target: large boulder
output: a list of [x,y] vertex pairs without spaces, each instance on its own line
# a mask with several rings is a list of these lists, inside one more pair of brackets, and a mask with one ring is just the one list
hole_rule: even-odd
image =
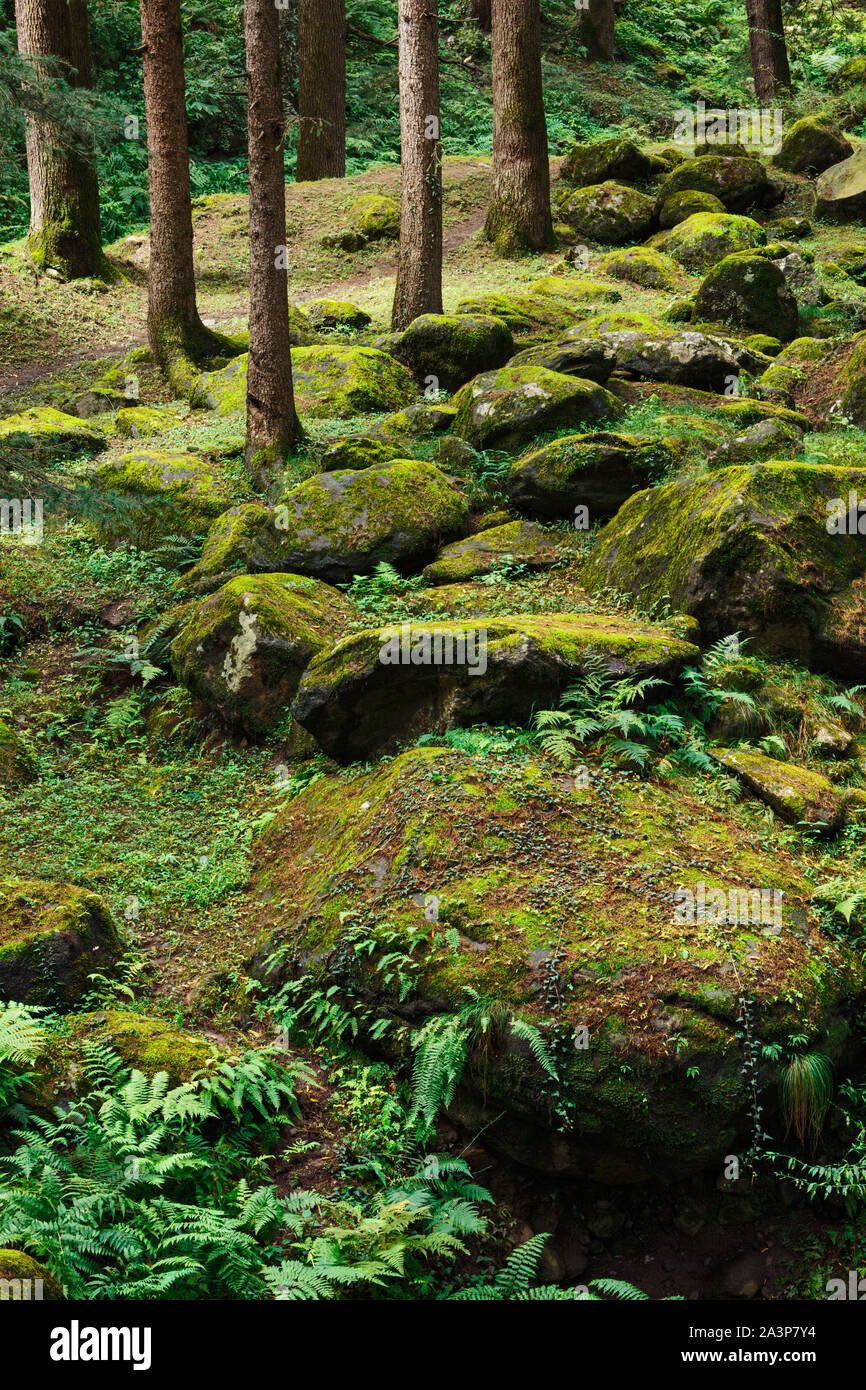
[[559,298],[537,294],[514,294],[491,292],[462,299],[457,306],[457,313],[473,316],[493,317],[506,323],[516,341],[533,341],[560,333],[572,325],[578,315],[573,307]]
[[695,314],[699,319],[728,323],[756,332],[772,333],[783,341],[796,337],[799,321],[798,304],[778,263],[759,252],[747,251],[728,256],[710,271],[702,283],[695,301]]
[[641,595],[641,602],[665,601],[698,619],[704,637],[711,641],[739,632],[753,639],[757,646],[846,674],[862,670],[866,644],[856,621],[846,622],[866,567],[862,537],[847,526],[850,493],[866,497],[866,470],[795,462],[775,462],[725,468],[702,477],[669,482],[631,497],[602,532],[584,572],[586,583]]
[[704,212],[725,214],[724,204],[714,195],[697,190],[688,189],[669,195],[660,206],[658,212],[659,227],[664,230],[672,228],[693,215]]
[[152,549],[169,536],[181,535],[192,538],[206,534],[214,520],[229,507],[231,496],[215,465],[207,458],[185,451],[142,448],[111,460],[97,469],[96,476],[106,495],[100,504],[96,525],[100,535],[111,540],[126,539],[143,549]]
[[[752,830],[687,787],[623,776],[594,764],[582,782],[533,761],[487,753],[476,758],[445,748],[420,748],[353,777],[323,777],[280,811],[254,849],[251,902],[262,923],[262,943],[250,967],[266,988],[278,986],[290,966],[267,970],[276,947],[359,1020],[359,1043],[377,1056],[431,1016],[455,1014],[467,1002],[466,986],[538,1029],[559,1060],[550,1078],[507,1024],[471,1054],[450,1112],[473,1133],[483,1128],[485,1145],[534,1170],[611,1184],[676,1177],[721,1166],[725,1156],[749,1148],[754,1085],[775,1133],[776,1071],[759,1055],[756,1070],[743,1075],[740,995],[748,996],[755,1036],[784,1045],[795,1032],[838,1061],[851,1034],[851,1004],[866,994],[861,954],[822,931],[810,879],[791,858],[762,849]],[[388,968],[385,952],[411,952],[412,973]],[[371,954],[355,949],[360,933],[380,945]]]
[[[311,346],[292,350],[292,367],[296,405],[300,415],[315,418],[348,418],[362,414],[397,410],[415,398],[417,389],[407,369],[388,354],[373,348],[350,346]],[[246,408],[247,372],[248,355],[235,357],[225,368],[201,376],[193,400],[194,405],[215,410],[221,415],[242,414]]]
[[677,290],[684,282],[679,266],[671,257],[647,247],[632,247],[627,249],[615,251],[604,257],[599,266],[601,272],[614,278],[631,282],[644,288],[671,291]]
[[0,1249],[0,1301],[64,1301],[63,1287],[47,1268],[22,1251],[15,1249]]
[[848,420],[859,429],[866,429],[866,332],[857,335],[853,340],[852,348],[839,374],[837,388],[840,392],[838,409],[842,416]]
[[603,141],[585,144],[577,144],[567,151],[560,167],[560,177],[577,186],[597,185],[610,181],[629,183],[647,181],[652,175],[652,161],[629,138],[616,137]]
[[862,220],[866,211],[866,147],[861,147],[849,157],[825,169],[817,180],[815,212],[819,215],[836,221],[853,221]]
[[567,685],[586,673],[589,652],[600,652],[612,674],[670,679],[697,654],[697,648],[664,627],[633,622],[619,616],[575,613],[474,620],[467,622],[408,623],[358,632],[315,657],[301,679],[291,713],[333,759],[349,762],[385,753],[418,735],[476,723],[525,723],[541,703],[554,701]]
[[710,194],[718,198],[731,213],[744,213],[753,208],[768,208],[781,201],[782,193],[768,178],[764,168],[758,159],[719,154],[703,154],[679,164],[666,178],[659,189],[657,204],[659,210],[671,196],[686,190],[694,190]]
[[714,750],[713,756],[726,771],[734,774],[753,795],[769,805],[782,820],[794,824],[806,824],[832,833],[838,830],[850,817],[856,819],[862,812],[862,804],[866,799],[861,791],[840,789],[822,774],[795,764],[774,759],[755,749],[721,749]]
[[839,163],[853,154],[853,147],[835,122],[825,115],[805,116],[796,122],[784,137],[781,148],[774,162],[781,168],[793,173],[821,173],[831,166]]
[[698,212],[678,223],[669,230],[657,233],[647,245],[669,256],[691,273],[698,273],[708,269],[728,255],[765,245],[766,234],[761,226],[751,218],[722,213]]
[[623,411],[620,402],[609,392],[594,382],[533,366],[511,366],[494,373],[481,374],[462,388],[455,398],[458,411],[453,433],[478,448],[518,449],[542,432],[615,417]]
[[508,562],[519,565],[526,571],[548,570],[559,563],[565,557],[558,543],[561,538],[530,522],[516,520],[486,528],[467,538],[444,547],[436,559],[424,569],[424,578],[432,585],[463,583],[493,573]]
[[861,54],[851,58],[844,63],[834,75],[832,84],[835,91],[842,92],[859,85],[866,85],[866,56]]
[[598,329],[594,320],[573,330],[573,344],[585,351],[586,339],[580,335],[589,331],[598,331],[598,339],[615,353],[617,370],[645,379],[719,392],[723,392],[731,378],[737,376],[739,369],[738,358],[725,342],[695,330],[681,330],[650,322],[647,327]]
[[328,447],[318,460],[320,471],[327,472],[350,469],[358,470],[406,459],[406,442],[390,442],[375,435],[365,434],[332,439]]
[[639,241],[648,235],[652,229],[655,218],[655,207],[652,199],[633,189],[614,182],[605,182],[579,189],[571,196],[561,209],[561,218],[578,235],[599,243],[623,245]]
[[451,393],[480,373],[503,366],[514,352],[514,341],[511,331],[503,320],[492,317],[461,314],[425,314],[416,319],[403,331],[378,340],[377,345],[406,365],[420,385],[426,387],[434,378],[435,388]]
[[710,467],[727,467],[737,463],[751,463],[782,458],[790,459],[804,453],[803,432],[799,427],[781,420],[765,419],[750,426],[741,433],[726,440],[708,457],[707,462]]
[[625,500],[635,492],[648,487],[671,463],[671,451],[662,439],[612,433],[567,435],[516,460],[512,466],[507,481],[508,493],[514,505],[530,515],[545,518],[574,518],[578,507],[586,507],[590,520],[607,519],[614,515]]
[[80,1002],[91,987],[88,977],[94,973],[110,973],[121,953],[121,943],[108,909],[96,894],[69,884],[5,878],[0,879],[0,1002],[18,1001],[26,1004],[68,1008]]
[[382,559],[406,571],[421,565],[433,556],[441,543],[464,535],[468,527],[468,506],[464,497],[437,467],[414,459],[360,470],[342,470],[313,476],[289,491],[274,508],[254,503],[232,509],[217,521],[207,537],[200,562],[183,579],[183,588],[190,593],[205,592],[236,576],[231,571],[306,574],[331,583],[350,581],[354,575],[370,572]]
[[612,348],[599,339],[565,337],[556,341],[524,349],[508,361],[507,367],[539,366],[558,373],[574,376],[603,385],[607,382],[616,365],[616,355]]
[[316,298],[305,302],[304,310],[312,327],[318,330],[343,329],[348,330],[361,330],[371,323],[371,315],[351,301],[345,301],[326,298]]
[[190,606],[171,648],[172,666],[179,680],[208,707],[217,711],[227,723],[255,736],[270,732],[286,715],[301,676],[312,657],[342,632],[355,614],[354,608],[336,589],[311,577],[289,574],[242,576]]
[[358,198],[352,205],[349,212],[353,228],[369,241],[380,240],[396,240],[400,236],[401,205],[393,199],[383,195],[372,193],[367,193]]
[[759,379],[757,390],[762,397],[791,405],[796,391],[812,379],[817,369],[831,354],[834,348],[832,340],[799,337],[794,339],[776,357]]
[[100,428],[74,416],[50,407],[34,407],[17,414],[0,419],[0,451],[13,457],[25,456],[37,462],[71,459],[83,455],[91,456],[104,450],[106,443],[105,435]]

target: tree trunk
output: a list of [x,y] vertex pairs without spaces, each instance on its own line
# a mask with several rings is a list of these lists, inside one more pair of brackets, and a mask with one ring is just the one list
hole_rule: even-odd
[[[95,149],[90,156],[64,145],[64,132],[52,123],[29,118],[25,131],[31,207],[28,249],[35,266],[53,270],[66,279],[104,274],[106,265],[101,248],[99,194]],[[92,86],[90,46],[86,0],[16,0],[16,19],[19,52],[27,55],[54,56],[69,65],[63,72],[72,88]]]
[[539,0],[492,0],[493,129],[493,189],[484,232],[501,256],[516,256],[553,245],[548,143],[542,84],[540,14]]
[[589,0],[580,10],[581,19],[580,28],[581,41],[591,58],[606,61],[612,61],[614,53],[614,33],[615,21],[613,0]]
[[148,286],[148,338],[154,357],[179,395],[192,395],[198,379],[195,362],[225,347],[226,341],[204,327],[197,313],[193,255],[193,236],[180,0],[141,0],[144,96],[146,114],[150,210],[150,264]]
[[438,0],[398,0],[398,24],[402,186],[401,230],[392,324],[394,331],[401,330],[422,313],[442,313],[442,180],[438,43]]
[[781,0],[746,0],[753,77],[756,97],[759,102],[771,100],[779,88],[790,88],[791,82],[783,24]]
[[286,246],[286,208],[283,154],[285,133],[280,66],[279,13],[272,0],[244,0],[248,112],[250,263],[250,332],[247,391],[247,463],[256,480],[266,487],[281,471],[297,440],[298,422],[295,409],[291,361]]
[[346,116],[346,25],[345,0],[299,0],[298,19],[298,88],[299,142],[295,177],[298,182],[345,176]]
[[470,14],[478,23],[483,32],[490,34],[492,25],[492,0],[470,0]]

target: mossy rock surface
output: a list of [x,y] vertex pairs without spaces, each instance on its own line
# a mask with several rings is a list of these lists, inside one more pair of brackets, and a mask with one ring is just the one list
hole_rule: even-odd
[[457,313],[473,316],[493,317],[505,322],[516,340],[537,340],[562,332],[573,324],[576,316],[574,308],[561,300],[552,296],[492,292],[463,298],[457,305]]
[[602,272],[614,278],[627,281],[645,288],[676,292],[684,283],[684,278],[677,263],[665,254],[646,247],[633,247],[609,253],[601,262],[599,268]]
[[14,790],[30,784],[37,779],[37,766],[34,756],[19,734],[0,718],[0,788]]
[[391,240],[399,238],[401,212],[399,203],[388,197],[373,193],[369,193],[356,200],[349,211],[354,228],[369,241],[385,239]]
[[659,190],[657,204],[659,210],[672,195],[688,190],[708,193],[718,198],[730,213],[744,213],[753,208],[768,208],[780,200],[779,192],[768,178],[763,165],[757,159],[712,153],[700,155],[677,166],[664,181]]
[[[555,341],[523,349],[512,357],[506,365],[512,367],[539,366],[558,373],[575,376],[601,385],[605,385],[616,365],[616,355],[613,349],[600,339],[567,336]],[[580,332],[579,328],[571,332]]]
[[797,302],[779,265],[768,257],[756,251],[746,251],[727,256],[707,274],[698,292],[695,303],[695,315],[708,320],[715,320],[758,332],[772,332],[783,341],[796,337],[799,324],[799,312]]
[[519,449],[543,431],[615,418],[622,412],[622,406],[614,396],[596,383],[534,366],[513,366],[479,376],[462,388],[453,401],[458,411],[453,433],[478,448]]
[[339,591],[311,577],[289,574],[241,576],[188,608],[180,631],[171,646],[172,666],[179,680],[210,709],[216,710],[226,722],[255,737],[269,732],[285,717],[301,676],[312,657],[343,630],[356,611]]
[[796,122],[784,136],[781,149],[774,161],[777,166],[789,172],[819,174],[829,167],[849,157],[855,151],[837,124],[825,115],[805,116]]
[[[847,1008],[864,994],[864,966],[855,952],[828,938],[811,950],[820,923],[811,903],[813,885],[786,852],[769,852],[759,837],[688,791],[592,767],[585,784],[532,761],[423,747],[353,778],[322,778],[279,813],[254,850],[253,891],[263,925],[262,946],[250,969],[273,985],[263,966],[275,943],[286,947],[321,986],[337,985],[397,1022],[416,1026],[431,1014],[459,1010],[470,987],[544,1030],[555,1022],[569,1039],[560,1083],[553,1093],[526,1047],[511,1035],[469,1064],[451,1113],[474,1128],[485,1124],[485,1144],[533,1169],[618,1183],[698,1171],[749,1144],[749,1102],[738,1035],[738,993],[753,1001],[755,1030],[764,1042],[781,1041],[800,1031],[835,1058],[849,1033]],[[362,915],[367,936],[386,923],[407,942],[423,932],[417,978],[404,1000],[369,956],[352,950],[352,933]],[[678,889],[698,895],[702,886],[706,899],[724,893],[723,926],[676,909]],[[781,892],[781,928],[755,914],[752,891]],[[558,1014],[550,1014],[543,986],[552,968],[569,986]],[[757,1078],[762,1100],[772,1101],[776,1076],[760,1061]],[[438,921],[424,922],[424,902],[437,902]],[[556,1098],[565,1104],[564,1122],[553,1113]],[[589,1046],[577,1043],[583,1027]]]
[[838,70],[833,77],[832,84],[835,91],[840,92],[861,84],[866,84],[866,55],[858,55],[847,60]]
[[754,219],[726,213],[701,212],[693,214],[667,231],[659,232],[649,240],[648,246],[668,255],[692,274],[707,270],[729,255],[764,245],[766,241],[766,232]]
[[616,137],[611,139],[590,143],[577,144],[567,151],[560,168],[560,177],[577,186],[597,185],[607,181],[632,182],[643,182],[651,177],[652,169],[650,158],[630,139]]
[[866,147],[860,146],[851,156],[824,170],[817,180],[815,211],[817,215],[837,221],[860,221],[866,213]]
[[599,336],[615,354],[617,369],[639,378],[721,393],[739,373],[738,359],[724,341],[693,329],[678,329],[655,323],[649,331],[641,329],[606,329]]
[[794,393],[812,379],[817,368],[832,353],[834,344],[830,341],[799,336],[786,345],[782,351],[776,355],[771,365],[760,377],[758,387],[760,394],[771,399],[778,399],[788,404],[792,403]]
[[529,287],[529,294],[562,302],[567,306],[571,306],[580,311],[584,311],[587,306],[619,302],[623,299],[620,291],[599,281],[584,276],[551,274],[532,283]]
[[726,423],[730,423],[734,429],[742,429],[766,419],[776,419],[793,426],[803,432],[809,432],[812,426],[809,416],[775,402],[745,397],[727,401],[717,406],[717,414]]
[[513,354],[514,344],[512,333],[505,321],[494,317],[461,313],[457,314],[425,314],[416,319],[403,331],[378,340],[378,344],[409,369],[420,386],[452,392],[480,373],[503,366]]
[[76,417],[50,407],[33,407],[16,414],[0,419],[0,450],[11,453],[13,460],[18,454],[40,462],[83,456],[92,456],[104,450],[106,445],[105,435],[100,428]]
[[[306,346],[315,343],[316,333],[312,324],[306,313],[296,305],[290,303],[288,308],[289,322],[289,342],[292,347]],[[247,352],[249,348],[249,329],[242,329],[233,332],[227,336],[229,342],[234,345],[238,352]]]
[[214,464],[202,456],[182,451],[172,451],[143,447],[98,467],[96,477],[107,494],[97,524],[99,534],[109,540],[126,539],[145,549],[153,548],[168,536],[177,535],[192,537],[205,535],[214,520],[230,506],[231,497]]
[[135,439],[148,437],[175,426],[179,423],[179,417],[175,411],[157,407],[127,406],[117,411],[115,418],[115,430],[122,436]]
[[577,189],[560,211],[562,218],[578,235],[602,244],[623,245],[642,240],[651,232],[655,221],[655,205],[650,197],[624,185],[612,181]]
[[367,630],[347,638],[314,659],[303,675],[292,710],[295,719],[338,761],[349,762],[394,750],[403,740],[481,722],[528,722],[533,709],[555,700],[565,687],[586,672],[588,652],[598,651],[612,673],[671,679],[687,661],[697,657],[697,648],[662,626],[637,624],[621,617],[592,614],[555,614],[496,618],[469,626],[453,622],[411,623]]
[[93,386],[78,392],[61,402],[60,408],[62,412],[80,419],[89,419],[100,414],[110,414],[129,404],[129,399],[125,391],[118,389],[118,387],[97,383]]
[[715,195],[695,189],[685,189],[677,193],[670,194],[660,205],[658,211],[659,228],[666,230],[678,225],[691,216],[700,213],[725,213],[725,206]]
[[352,302],[325,298],[317,298],[305,302],[304,311],[311,325],[317,329],[332,329],[339,328],[357,330],[367,327],[372,322],[370,314]]
[[333,441],[317,462],[322,472],[327,472],[350,469],[358,470],[406,458],[406,443],[392,443],[371,435],[360,436],[348,436]]
[[724,442],[707,460],[709,467],[725,467],[741,463],[751,463],[782,458],[793,458],[804,452],[803,433],[798,427],[782,420],[765,419],[746,428],[743,432]]
[[[295,349],[291,355],[296,406],[300,415],[315,418],[349,418],[361,414],[396,410],[410,402],[418,393],[407,369],[388,354],[372,348],[353,346],[314,346]],[[193,404],[216,410],[221,415],[241,414],[246,410],[247,354],[232,360],[225,368],[202,375]]]
[[561,562],[565,555],[559,544],[560,538],[532,523],[518,520],[508,520],[503,524],[485,526],[474,535],[445,547],[434,561],[423,570],[424,578],[431,584],[461,583],[493,572],[510,562],[522,566],[528,571],[547,570]]
[[0,1000],[67,1008],[79,1002],[91,987],[87,977],[94,972],[109,974],[121,953],[121,944],[113,921],[101,898],[87,890],[68,884],[0,878]]
[[838,376],[838,388],[840,392],[839,408],[843,416],[860,429],[866,428],[866,332],[857,335],[853,341],[853,348]]
[[455,422],[457,411],[452,403],[437,403],[421,400],[387,416],[369,430],[370,435],[386,442],[408,444],[408,457],[412,452],[412,441],[431,437],[450,430]]
[[63,1301],[64,1295],[62,1286],[46,1267],[22,1251],[0,1248],[0,1302],[11,1301]]
[[832,534],[830,519],[839,498],[846,499],[852,489],[866,496],[866,470],[795,462],[777,462],[725,468],[701,478],[678,480],[632,496],[601,534],[583,575],[587,582],[641,595],[642,602],[665,601],[697,618],[706,639],[713,640],[738,632],[752,638],[758,648],[844,672],[859,653],[866,651],[863,640],[851,633],[843,642],[834,632],[834,609],[843,603],[849,586],[866,571],[866,558],[859,535]]
[[649,486],[672,462],[671,450],[663,440],[609,432],[565,436],[516,460],[511,468],[507,482],[509,497],[516,507],[532,516],[544,518],[575,518],[578,507],[585,507],[590,522],[613,516],[625,500],[635,492]]
[[846,821],[847,795],[822,774],[795,764],[774,759],[755,749],[719,749],[712,754],[720,765],[737,776],[751,794],[768,804],[782,820],[792,824],[806,824],[834,832]]

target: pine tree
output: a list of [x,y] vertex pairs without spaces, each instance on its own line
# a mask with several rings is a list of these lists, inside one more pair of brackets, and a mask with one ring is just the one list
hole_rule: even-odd
[[438,45],[438,0],[398,0],[398,24],[402,186],[401,230],[397,277],[391,327],[399,331],[423,313],[442,313],[442,179]]

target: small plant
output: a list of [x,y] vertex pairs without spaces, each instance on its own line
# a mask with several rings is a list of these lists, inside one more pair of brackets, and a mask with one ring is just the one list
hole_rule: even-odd
[[824,1054],[817,1052],[795,1054],[783,1065],[780,1078],[780,1099],[787,1132],[793,1129],[801,1145],[805,1144],[808,1136],[813,1144],[817,1142],[832,1099],[834,1089],[832,1064]]

